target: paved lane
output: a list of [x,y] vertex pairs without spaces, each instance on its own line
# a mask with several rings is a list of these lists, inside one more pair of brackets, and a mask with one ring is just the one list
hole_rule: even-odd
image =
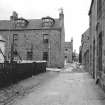
[[[89,74],[84,72],[80,73],[74,73],[54,72],[50,72],[46,74],[45,77],[39,81],[40,82],[39,85],[35,86],[30,93],[29,93],[24,96],[17,99],[13,105],[105,105],[105,95],[103,91],[97,85],[96,86],[94,81]],[[29,82],[27,83],[31,85],[31,82]],[[34,77],[33,79],[30,81],[34,81]],[[52,76],[54,78],[49,78]],[[43,79],[45,78],[46,78],[45,80]],[[55,75],[57,76],[54,76]],[[41,82],[42,81],[44,82]]]

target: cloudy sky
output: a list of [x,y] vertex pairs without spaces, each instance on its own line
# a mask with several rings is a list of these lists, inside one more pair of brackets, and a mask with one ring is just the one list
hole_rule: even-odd
[[79,52],[79,47],[81,43],[81,34],[85,32],[88,29],[89,25],[88,26],[89,22],[88,13],[90,7],[91,1],[92,0],[0,0],[0,20],[9,19],[9,16],[12,15],[12,11],[16,11],[19,15],[19,17],[23,17],[27,19],[31,19],[40,18],[47,16],[50,16],[54,18],[58,18],[59,16],[59,8],[63,7],[62,8],[64,9],[65,21],[65,39],[66,41],[70,41],[73,36],[74,42],[74,49],[76,49],[76,52]]

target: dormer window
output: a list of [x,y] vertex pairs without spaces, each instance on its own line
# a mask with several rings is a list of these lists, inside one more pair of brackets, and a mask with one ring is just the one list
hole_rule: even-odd
[[18,18],[16,21],[16,25],[19,27],[26,27],[28,23],[28,21],[26,19],[22,18]]
[[54,25],[55,24],[55,20],[53,18],[49,17],[45,17],[43,18],[42,19],[42,27],[50,27]]

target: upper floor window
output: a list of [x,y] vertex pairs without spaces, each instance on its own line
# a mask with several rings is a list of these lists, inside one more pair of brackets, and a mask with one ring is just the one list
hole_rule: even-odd
[[16,49],[15,48],[13,52],[15,57],[16,55],[17,57],[18,53]]
[[97,18],[99,19],[102,15],[102,0],[97,0]]
[[14,40],[18,40],[18,34],[13,34],[13,38]]
[[48,34],[43,34],[43,41],[44,43],[48,43]]
[[15,49],[18,45],[17,42],[18,38],[18,34],[13,34],[13,40]]

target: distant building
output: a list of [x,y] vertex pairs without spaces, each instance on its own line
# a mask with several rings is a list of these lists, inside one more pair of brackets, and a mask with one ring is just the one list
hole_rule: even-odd
[[73,51],[73,40],[72,38],[71,42],[65,42],[65,59],[67,63],[72,63],[72,59]]
[[19,18],[17,13],[15,12],[13,12],[13,14],[10,18],[10,20],[0,20],[0,33],[5,40],[6,40],[5,49],[5,55],[8,60],[10,60],[11,56],[11,48],[13,48],[14,49],[13,54],[15,59],[17,59],[17,60],[21,58],[23,60],[46,60],[48,63],[48,67],[64,67],[64,43],[65,39],[64,22],[64,17],[63,10],[61,10],[61,12],[59,14],[59,18],[57,19],[52,18],[48,16],[41,19],[29,19]]
[[72,58],[74,63],[75,62],[79,62],[79,55],[76,51],[75,49],[73,52]]
[[81,52],[81,59],[82,57],[81,62],[85,67],[88,72],[89,68],[89,36],[90,32],[88,28],[82,35],[81,43],[81,47],[80,52],[81,50],[80,54]]

